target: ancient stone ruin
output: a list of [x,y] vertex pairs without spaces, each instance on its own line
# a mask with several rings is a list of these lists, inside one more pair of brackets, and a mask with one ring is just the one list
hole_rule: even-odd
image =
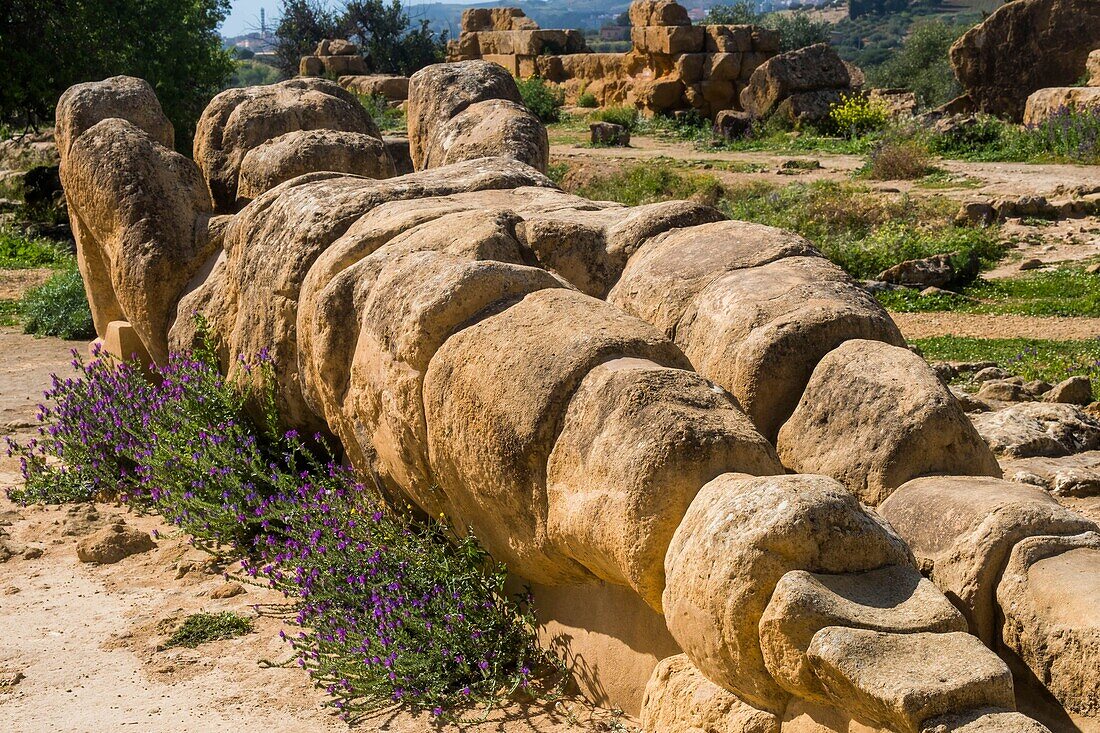
[[649,731],[859,731],[1040,733],[1048,728],[1015,710],[1020,699],[1045,719],[1095,725],[1100,718],[1100,600],[1083,578],[1100,574],[1100,528],[1036,488],[1003,480],[993,455],[953,396],[870,296],[803,238],[775,228],[728,220],[712,208],[684,201],[629,207],[563,194],[546,176],[546,129],[521,105],[513,77],[496,63],[468,61],[425,68],[410,79],[407,129],[415,172],[397,177],[379,134],[350,93],[323,79],[303,79],[218,94],[201,118],[192,160],[172,151],[173,129],[147,83],[126,76],[72,87],[57,105],[57,133],[62,175],[97,330],[118,356],[125,333],[155,362],[196,343],[195,313],[206,317],[227,373],[248,380],[236,356],[271,348],[281,414],[289,425],[334,436],[354,466],[376,473],[390,494],[475,531],[487,549],[534,589],[545,639],[562,649],[580,687],[596,702],[637,714]]
[[950,58],[957,77],[966,93],[961,106],[1018,121],[1023,120],[1029,96],[1038,90],[1053,87],[1071,87],[1083,76],[1090,51],[1100,48],[1100,4],[1094,0],[1015,0],[1000,7],[981,23],[964,34],[951,48]]
[[303,56],[300,60],[299,73],[303,76],[329,76],[360,75],[368,73],[364,58],[359,54],[358,47],[346,40],[340,39],[320,41],[312,56]]
[[629,9],[633,49],[626,53],[589,53],[577,31],[542,30],[516,8],[474,9],[463,11],[461,36],[450,44],[448,58],[452,61],[482,59],[500,64],[515,76],[525,78],[537,76],[562,85],[569,103],[575,103],[582,94],[591,94],[600,106],[632,106],[650,114],[693,109],[710,118],[723,109],[740,109],[740,95],[757,67],[779,52],[779,37],[776,32],[748,25],[693,26],[685,8],[672,0],[636,0]]

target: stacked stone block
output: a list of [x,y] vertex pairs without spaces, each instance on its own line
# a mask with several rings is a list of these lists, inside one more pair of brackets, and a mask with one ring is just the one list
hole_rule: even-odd
[[299,74],[304,77],[358,75],[365,75],[368,71],[363,57],[359,54],[357,46],[345,40],[340,39],[330,40],[326,39],[320,42],[312,55],[300,58]]

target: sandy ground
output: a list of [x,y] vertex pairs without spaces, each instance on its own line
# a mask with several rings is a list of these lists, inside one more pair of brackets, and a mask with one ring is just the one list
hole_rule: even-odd
[[34,268],[32,269],[10,270],[0,269],[0,300],[15,300],[19,298],[29,289],[45,282],[55,272],[47,268]]
[[943,312],[922,313],[890,313],[906,338],[912,339],[948,335],[981,338],[1030,338],[1060,340],[1082,340],[1100,337],[1100,318],[1070,317],[1037,317],[1017,315],[992,315]]
[[[110,504],[19,508],[3,497],[2,489],[19,483],[18,462],[0,453],[0,543],[15,554],[0,566],[0,728],[5,733],[96,733],[131,729],[164,733],[242,732],[315,733],[347,731],[349,726],[332,716],[306,674],[295,667],[264,667],[262,660],[281,662],[289,658],[289,648],[277,634],[289,626],[269,605],[283,602],[280,593],[249,585],[244,594],[228,599],[212,599],[211,592],[227,583],[222,574],[209,566],[209,556],[195,549],[154,516],[139,516]],[[9,328],[0,330],[0,432],[24,440],[32,436],[36,406],[52,372],[67,373],[71,348],[87,351],[87,344],[29,337]],[[567,698],[550,705],[510,705],[469,730],[556,733],[572,730],[634,730],[636,721],[591,707],[579,699]],[[159,532],[156,549],[99,567],[77,561],[75,545],[81,537],[118,519],[145,532]],[[189,649],[160,647],[179,621],[197,611],[234,610],[256,618],[254,633]],[[409,733],[440,729],[432,719],[397,710],[363,720],[355,729]]]

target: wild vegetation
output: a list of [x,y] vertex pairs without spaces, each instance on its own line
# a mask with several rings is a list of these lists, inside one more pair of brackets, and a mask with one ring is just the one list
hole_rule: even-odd
[[[271,585],[291,597],[299,633],[286,636],[297,660],[328,693],[344,718],[398,702],[452,718],[467,710],[491,707],[554,667],[553,660],[537,648],[527,596],[514,597],[505,588],[506,571],[482,550],[473,534],[453,530],[440,519],[417,518],[408,507],[388,505],[373,486],[339,464],[319,435],[307,438],[276,428],[270,358],[265,352],[244,364],[245,381],[230,381],[221,375],[213,350],[208,344],[193,353],[175,354],[149,378],[141,364],[113,361],[97,349],[87,364],[74,354],[74,377],[55,377],[39,414],[41,435],[24,446],[8,439],[9,453],[21,457],[25,483],[9,495],[20,503],[117,498],[140,510],[155,512],[194,537],[197,545],[230,558],[243,558],[243,575]],[[186,620],[167,643],[190,646],[247,632],[252,627],[246,618],[201,613]]]

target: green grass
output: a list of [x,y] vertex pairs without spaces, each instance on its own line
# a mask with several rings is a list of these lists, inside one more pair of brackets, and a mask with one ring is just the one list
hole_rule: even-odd
[[944,361],[993,361],[1003,368],[1028,380],[1041,379],[1053,384],[1072,376],[1081,375],[1091,377],[1095,399],[1100,399],[1100,339],[1062,341],[1018,338],[1004,339],[988,339],[948,336],[911,340],[911,344],[919,347],[925,358],[931,362]]
[[904,195],[893,197],[878,195],[861,185],[820,181],[807,184],[796,183],[780,188],[762,182],[727,189],[719,206],[730,218],[756,222],[796,232],[808,238],[829,258],[856,278],[872,278],[882,271],[902,261],[943,253],[975,253],[984,266],[990,266],[1003,256],[1004,249],[997,239],[995,230],[954,226],[952,219],[957,205],[944,197],[912,198]]
[[14,229],[4,227],[0,229],[0,269],[22,269],[48,267],[56,268],[66,266],[72,259],[61,244],[49,239],[38,237],[30,237]]
[[165,647],[175,647],[180,646],[192,648],[204,643],[229,639],[249,633],[253,630],[253,623],[251,619],[229,611],[215,613],[200,612],[187,617],[166,642]]
[[617,172],[595,178],[571,192],[595,200],[614,201],[632,206],[670,200],[691,198],[713,204],[722,193],[722,186],[714,176],[679,169],[670,161],[657,159],[646,163],[631,165]]
[[0,326],[13,326],[18,324],[19,302],[14,300],[0,300]]
[[1012,278],[990,280],[980,279],[962,288],[959,295],[922,297],[914,290],[900,290],[881,293],[876,296],[883,305],[891,310],[903,312],[924,312],[947,311],[1001,315],[1009,314],[1035,316],[1075,316],[1100,317],[1100,276],[1088,273],[1079,268],[1063,267],[1053,270],[1036,272]]
[[386,98],[380,95],[356,95],[360,103],[372,117],[380,132],[403,132],[406,128],[406,116],[403,110],[398,107],[391,106]]
[[56,273],[43,284],[28,291],[18,306],[19,314],[22,318],[24,332],[44,336],[54,336],[66,339],[86,339],[96,335],[81,275],[73,262],[69,267]]

